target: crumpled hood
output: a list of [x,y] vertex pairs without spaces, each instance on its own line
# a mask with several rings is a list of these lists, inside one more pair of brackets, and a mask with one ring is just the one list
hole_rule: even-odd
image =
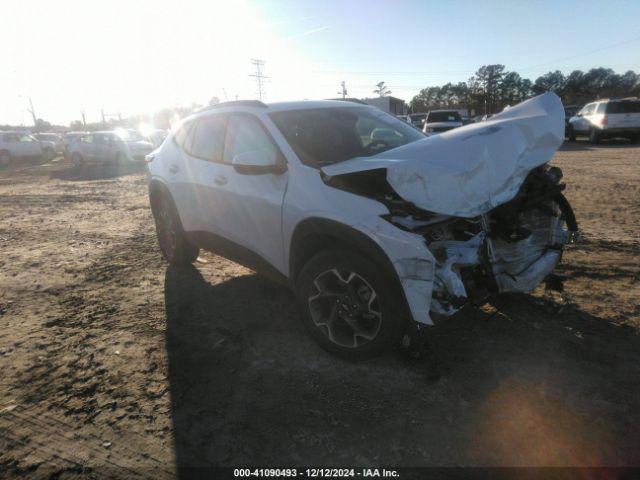
[[464,126],[369,157],[360,157],[322,168],[323,174],[331,176],[383,168],[387,170],[387,181],[399,196],[422,209],[441,214],[463,217],[472,217],[485,213],[510,200],[516,195],[526,176],[533,169],[548,162],[564,141],[564,109],[558,96],[553,93],[546,93],[516,105],[484,122]]

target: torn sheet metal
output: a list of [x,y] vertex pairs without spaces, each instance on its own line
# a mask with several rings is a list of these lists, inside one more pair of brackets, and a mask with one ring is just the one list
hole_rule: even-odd
[[379,168],[387,169],[387,180],[399,196],[422,209],[441,214],[468,218],[483,214],[512,199],[518,191],[529,171],[548,162],[564,140],[564,110],[560,100],[554,93],[546,93],[512,107],[484,122],[469,125],[396,148],[371,157],[361,157],[322,168],[325,175],[332,176]]

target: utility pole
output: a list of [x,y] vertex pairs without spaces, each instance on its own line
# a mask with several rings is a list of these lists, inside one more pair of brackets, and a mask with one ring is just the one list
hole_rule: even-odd
[[343,80],[340,85],[341,85],[341,91],[337,92],[340,94],[341,94],[343,99],[345,99],[348,93],[347,92],[345,81]]
[[264,75],[262,70],[266,61],[259,59],[252,59],[251,62],[255,68],[255,73],[249,75],[250,77],[254,77],[256,81],[257,89],[257,94],[260,101],[262,101],[265,94],[264,87],[264,80],[270,78]]
[[37,127],[37,119],[33,105],[31,97],[29,97],[30,109],[28,109],[28,112],[31,113],[33,120],[34,127]]

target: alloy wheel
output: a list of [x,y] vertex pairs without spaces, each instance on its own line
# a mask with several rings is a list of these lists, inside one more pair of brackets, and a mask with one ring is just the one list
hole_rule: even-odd
[[336,269],[331,269],[319,274],[313,281],[313,290],[308,298],[309,311],[316,327],[323,332],[330,341],[339,346],[349,348],[358,348],[374,340],[380,331],[382,320],[379,297],[373,288],[363,277],[352,271],[340,271]]

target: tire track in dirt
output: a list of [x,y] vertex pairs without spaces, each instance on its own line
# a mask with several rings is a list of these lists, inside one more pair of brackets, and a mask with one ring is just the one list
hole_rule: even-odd
[[[148,255],[141,254],[157,253],[154,240],[149,232],[148,216],[138,222],[129,236],[121,242],[115,244],[82,270],[76,282],[64,286],[54,291],[58,303],[62,308],[62,315],[44,323],[42,329],[50,334],[52,342],[61,337],[66,338],[67,347],[63,349],[47,349],[45,368],[29,368],[15,380],[15,384],[30,385],[28,393],[15,399],[19,409],[2,415],[0,426],[9,420],[9,427],[19,435],[12,435],[25,445],[29,445],[45,432],[50,439],[61,438],[53,444],[63,445],[70,442],[72,447],[54,449],[55,457],[69,462],[68,468],[86,465],[79,456],[73,454],[75,449],[84,450],[96,439],[78,434],[79,427],[67,424],[51,416],[44,416],[37,402],[45,398],[50,400],[49,409],[60,402],[55,401],[75,391],[74,397],[91,397],[101,386],[90,376],[71,375],[55,391],[51,382],[60,366],[62,356],[70,350],[87,350],[86,340],[99,336],[99,331],[108,331],[117,326],[113,316],[118,313],[118,288],[125,286],[142,266],[153,262]],[[142,458],[148,465],[151,461],[159,466],[159,461],[150,455],[120,445],[112,450],[117,458],[128,459]],[[86,362],[71,361],[68,365],[72,370],[105,372],[101,363],[90,353]],[[93,449],[95,457],[91,462],[106,463],[112,467],[127,467],[121,462],[108,460],[112,454]],[[111,303],[106,305],[101,297],[94,295],[102,290],[109,290]],[[43,422],[45,417],[50,423]],[[165,470],[163,474],[171,474]],[[135,252],[136,258],[130,252]]]

